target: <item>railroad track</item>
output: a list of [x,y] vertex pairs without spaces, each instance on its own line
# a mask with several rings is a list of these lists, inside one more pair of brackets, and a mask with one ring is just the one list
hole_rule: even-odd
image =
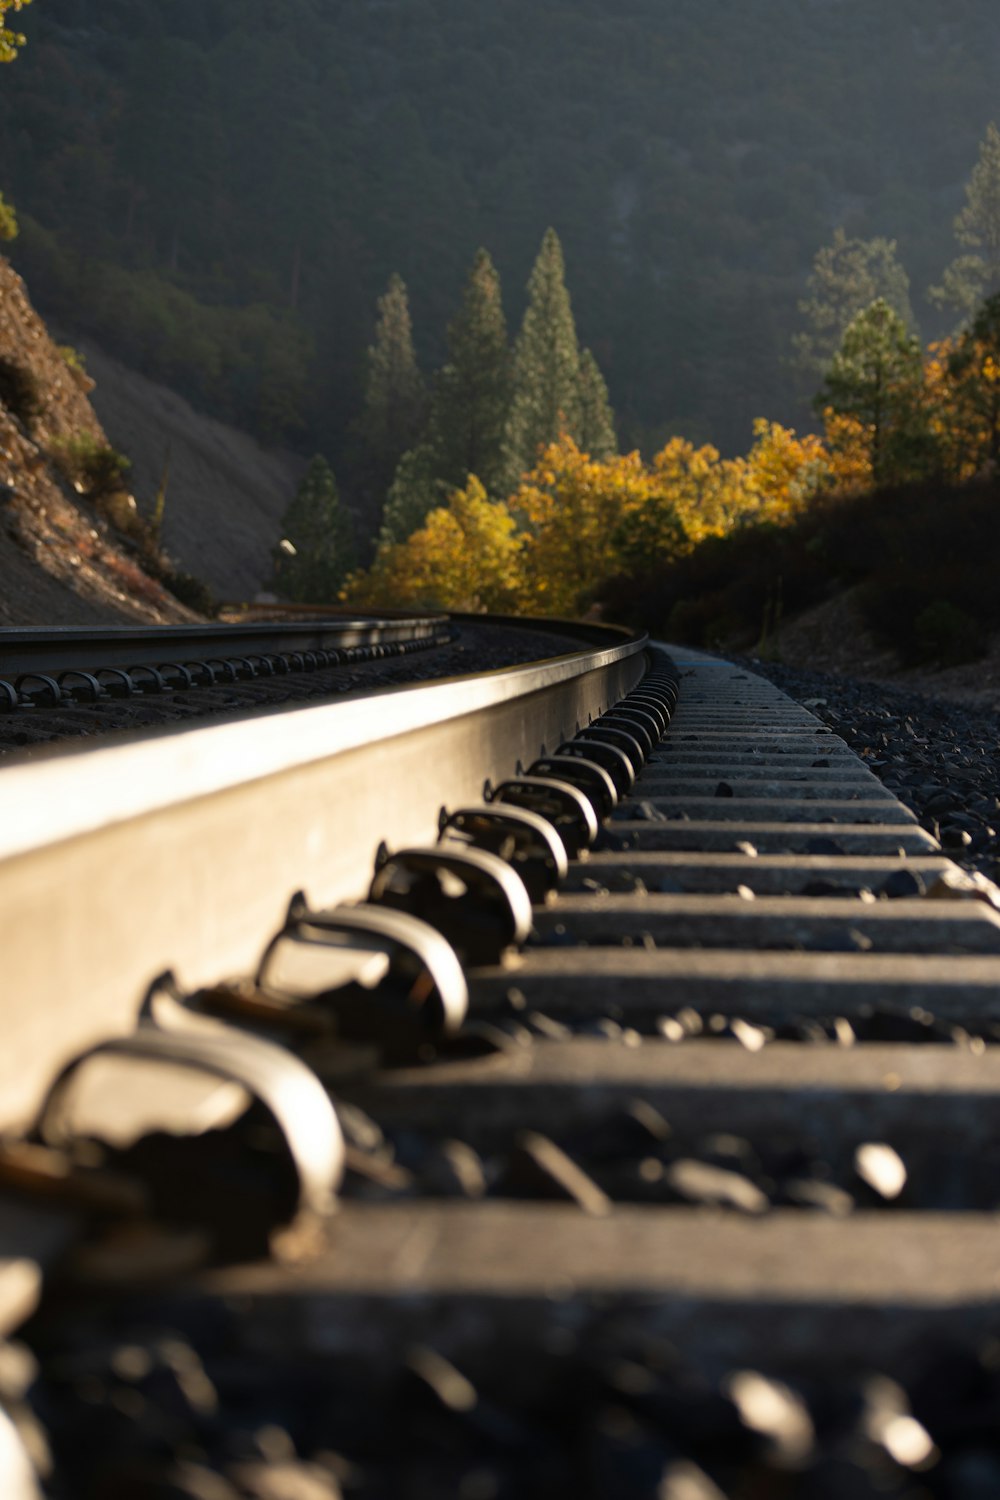
[[[562,1493],[695,1500],[767,1495],[994,1495],[1000,1235],[999,897],[990,883],[963,874],[833,733],[769,684],[722,661],[611,637],[542,666],[277,715],[246,726],[229,723],[6,770],[0,780],[0,899],[7,915],[8,1047],[0,1059],[5,1215],[0,1266],[0,1317],[9,1335],[23,1323],[41,1366],[34,1399],[55,1444],[52,1496],[496,1496]],[[23,1434],[27,1378],[15,1359],[0,1380]],[[40,1493],[19,1452],[12,1429],[6,1495]]]
[[303,611],[303,618],[202,626],[4,628],[0,636],[0,712],[83,704],[249,681],[263,681],[406,654],[438,645],[447,639],[446,618],[399,616],[389,619],[318,618]]

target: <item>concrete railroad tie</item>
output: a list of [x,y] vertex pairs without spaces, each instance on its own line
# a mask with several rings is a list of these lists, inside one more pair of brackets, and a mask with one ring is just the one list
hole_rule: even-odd
[[[574,864],[562,895],[537,912],[532,942],[503,965],[470,974],[473,1018],[541,1016],[533,1045],[483,1057],[377,1073],[337,1085],[338,1097],[359,1104],[392,1136],[408,1130],[502,1154],[532,1131],[561,1140],[599,1132],[638,1101],[680,1136],[714,1134],[759,1142],[801,1137],[832,1156],[886,1142],[906,1158],[933,1150],[979,1152],[1000,1142],[1000,1057],[988,1028],[1000,1020],[1000,914],[987,899],[953,899],[955,870],[916,821],[829,729],[773,686],[725,662],[682,651],[675,656],[681,695],[671,726],[589,859]],[[1000,1217],[959,1201],[945,1211],[863,1197],[843,1216],[787,1206],[742,1212],[705,1201],[608,1201],[597,1191],[588,1204],[504,1198],[345,1200],[332,1228],[330,1253],[297,1274],[272,1264],[212,1272],[177,1287],[171,1295],[185,1305],[228,1299],[248,1349],[358,1352],[388,1367],[413,1341],[428,1341],[471,1374],[504,1342],[531,1346],[570,1327],[578,1333],[615,1310],[636,1315],[706,1369],[838,1361],[899,1369],[913,1340],[935,1330],[979,1333],[1000,1292]],[[837,1017],[863,1039],[865,1019],[880,1008],[957,1023],[974,1035],[969,1043],[759,1041],[714,1038],[712,1015],[773,1028],[793,1018]],[[702,1018],[703,1035],[676,1045],[659,1023],[685,1009]],[[914,876],[904,900],[877,897],[903,871]],[[609,1039],[585,1034],[586,1022],[604,1018]]]

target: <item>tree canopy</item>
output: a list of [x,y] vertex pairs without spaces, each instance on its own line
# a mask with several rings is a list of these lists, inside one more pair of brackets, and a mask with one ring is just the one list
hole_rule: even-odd
[[991,122],[980,145],[978,158],[965,189],[966,204],[954,221],[955,238],[970,252],[955,258],[946,269],[941,284],[931,290],[931,295],[938,303],[958,309],[964,321],[970,317],[983,299],[1000,291],[1000,134],[995,123]]
[[31,3],[31,0],[0,0],[0,62],[10,62],[16,58],[18,51],[25,43],[25,36],[6,25],[8,13],[20,11],[23,7]]
[[478,7],[461,0],[283,0],[280,25],[261,0],[45,0],[7,18],[30,38],[0,92],[0,190],[19,207],[16,259],[42,309],[75,337],[90,337],[224,417],[255,427],[262,407],[296,416],[279,435],[332,457],[345,494],[358,488],[347,454],[363,402],[362,377],[376,299],[395,270],[407,285],[419,363],[428,372],[446,363],[445,330],[475,247],[488,245],[506,290],[512,328],[521,325],[524,284],[546,225],[554,225],[567,257],[579,343],[593,352],[614,398],[618,441],[651,454],[679,431],[740,453],[760,412],[801,426],[806,398],[787,358],[814,257],[839,222],[848,241],[895,243],[925,335],[944,334],[948,326],[922,297],[956,251],[951,228],[995,102],[1000,12],[992,0],[913,0],[909,5],[713,0],[713,25],[698,0],[504,0]]

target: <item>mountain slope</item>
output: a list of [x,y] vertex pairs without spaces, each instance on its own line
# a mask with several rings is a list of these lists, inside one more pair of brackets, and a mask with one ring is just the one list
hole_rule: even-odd
[[273,549],[281,534],[281,521],[306,466],[293,454],[263,448],[250,435],[195,411],[183,397],[121,364],[89,342],[83,345],[87,368],[97,383],[90,400],[114,444],[132,459],[130,481],[146,511],[168,468],[162,535],[165,548],[184,570],[204,580],[220,600],[248,600],[270,584]]
[[88,379],[68,365],[30,303],[23,282],[0,257],[0,579],[0,624],[83,625],[131,620],[165,624],[198,618],[146,572],[103,517],[67,483],[64,470],[74,447],[105,448],[108,441],[87,397]]
[[340,468],[376,297],[394,269],[408,281],[422,355],[433,363],[477,245],[489,247],[503,276],[509,311],[519,317],[528,268],[549,222],[561,233],[583,342],[594,348],[629,438],[652,441],[675,429],[742,450],[754,414],[785,420],[806,414],[785,360],[811,258],[840,223],[852,234],[897,236],[930,332],[937,331],[921,295],[954,252],[950,225],[996,99],[1000,12],[991,0],[620,0],[314,0],[212,0],[46,0],[23,13],[29,44],[0,92],[1,185],[27,217],[19,253],[41,300],[68,325],[229,420],[321,450]]

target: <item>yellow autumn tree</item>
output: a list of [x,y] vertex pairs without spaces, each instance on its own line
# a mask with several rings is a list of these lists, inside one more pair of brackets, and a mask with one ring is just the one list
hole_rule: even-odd
[[825,408],[823,412],[825,443],[827,453],[830,489],[839,493],[855,493],[872,488],[874,481],[872,461],[873,436],[871,427],[856,417]]
[[747,457],[744,488],[745,509],[739,519],[787,524],[800,515],[814,495],[827,483],[830,472],[829,454],[821,438],[814,434],[798,437],[794,431],[760,417],[753,424],[754,442]]
[[750,504],[747,463],[744,458],[724,459],[713,445],[705,444],[697,448],[687,439],[675,436],[654,458],[651,465],[658,495],[675,509],[689,544],[694,544],[709,536],[720,535],[731,529]]
[[531,612],[554,615],[571,615],[585,608],[596,585],[618,569],[621,558],[615,539],[623,520],[644,506],[650,493],[650,476],[638,453],[596,460],[581,450],[567,434],[543,450],[534,468],[526,474],[507,503],[524,531],[523,575],[525,604]]
[[0,62],[11,62],[17,55],[18,49],[24,45],[25,39],[23,35],[7,27],[5,23],[8,12],[12,11],[16,13],[29,4],[31,0],[0,0]]
[[341,597],[347,602],[375,606],[406,605],[467,611],[514,612],[521,605],[523,592],[520,564],[523,543],[509,509],[504,503],[491,501],[479,479],[471,475],[465,487],[452,493],[446,506],[431,510],[422,526],[403,543],[383,543],[369,572],[351,576]]
[[989,468],[996,469],[1000,463],[1000,295],[987,299],[970,326],[958,336],[929,347],[925,364],[925,379],[931,428],[934,434],[942,473],[953,481],[962,482]]

